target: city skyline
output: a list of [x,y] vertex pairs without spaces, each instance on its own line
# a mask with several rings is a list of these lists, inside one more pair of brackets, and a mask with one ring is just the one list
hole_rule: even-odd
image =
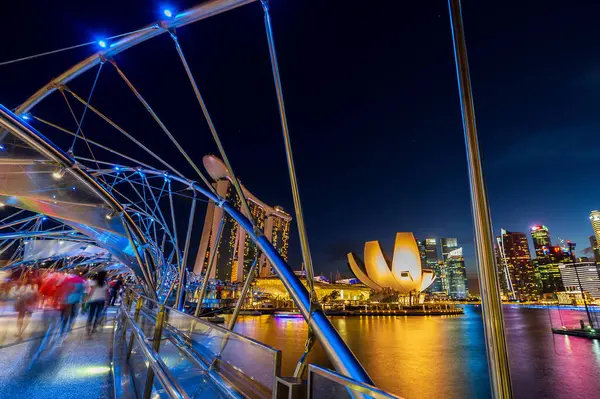
[[[212,397],[371,396],[407,398],[564,398],[595,397],[600,381],[600,188],[596,183],[600,147],[597,105],[600,98],[600,53],[597,48],[599,2],[522,1],[516,4],[454,0],[361,4],[346,1],[220,0],[180,0],[170,4],[104,1],[101,5],[72,0],[60,2],[10,2],[6,9],[6,41],[0,61],[0,202],[1,214],[0,282],[2,391],[13,397],[201,396]],[[348,268],[358,279],[321,278]]]
[[[418,242],[424,262],[427,262],[427,253],[430,257],[427,267],[433,269],[438,276],[442,274],[439,268],[439,255],[437,251],[432,249],[442,245],[438,240],[438,236],[429,236],[430,243],[429,250],[425,239]],[[466,272],[468,280],[468,289],[473,293],[479,293],[478,278],[474,256],[471,253],[469,258],[463,254]],[[527,224],[528,227],[521,232],[515,231],[523,234],[526,241],[531,260],[535,260],[538,257],[533,255],[537,255],[535,238],[530,234],[524,232],[531,232],[535,227],[535,231],[545,229],[547,233],[551,229],[544,224]],[[587,257],[593,260],[595,255],[593,245],[590,240],[595,235],[589,236],[582,240],[575,253],[580,257]],[[437,278],[427,291],[443,291],[441,278]],[[555,247],[559,245],[558,240],[565,242],[574,240],[567,240],[571,236],[566,236],[567,241],[564,236],[556,235],[556,239],[553,244]],[[466,240],[468,245],[461,244],[464,253],[465,247],[469,248],[469,236]],[[591,218],[588,218],[587,222],[591,232],[595,232],[589,223]],[[502,227],[499,231],[500,235],[495,235],[496,237],[501,236],[504,230]],[[338,272],[346,270],[344,267],[333,271]],[[552,272],[558,275],[558,269],[553,269]],[[582,234],[573,234],[572,236],[582,237]],[[600,249],[595,250],[599,255],[600,261]],[[498,267],[503,267],[500,263]],[[549,236],[550,241],[552,236]],[[500,281],[501,285],[504,282]]]
[[[452,49],[445,2],[399,4],[363,11],[330,3],[307,2],[273,2],[271,7],[299,184],[315,270],[323,274],[345,270],[345,252],[360,249],[361,243],[381,237],[383,246],[391,246],[396,231],[413,231],[417,237],[457,237],[461,243],[469,277],[476,275],[463,136]],[[599,3],[567,7],[555,0],[545,6],[547,21],[576,20],[578,29],[547,33],[536,2],[524,2],[518,15],[484,2],[465,4],[465,25],[483,163],[495,236],[501,226],[513,231],[526,231],[530,225],[548,225],[555,235],[578,242],[580,256],[592,232],[589,226],[589,211],[599,207],[600,190],[593,183],[600,143],[595,137],[600,125],[595,113],[600,55],[591,52]],[[199,49],[187,54],[231,159],[234,171],[268,203],[279,204],[289,211],[293,209],[277,111],[272,108],[272,91],[257,92],[256,87],[272,87],[272,77],[263,64],[268,57],[262,26],[256,25],[252,7],[241,9],[180,33],[181,44]],[[18,42],[5,42],[6,60],[136,29],[157,18],[155,8],[110,2],[91,16],[85,4],[71,1],[63,6],[73,11],[67,15],[44,3],[30,19]],[[145,93],[155,87],[161,95],[149,99],[195,161],[216,149],[193,101],[170,102],[172,87],[184,87],[187,78],[177,63],[152,64],[152,68],[138,68],[126,53],[117,60],[125,69],[138,71],[132,80]],[[4,67],[3,103],[11,109],[61,71],[90,54],[90,48],[80,48],[49,59],[41,59]],[[102,88],[116,76],[103,74],[93,101],[130,129],[144,131],[151,150],[162,134],[153,123],[140,116],[144,110],[128,107],[126,99]],[[539,178],[538,164],[551,162],[552,181],[567,182],[583,191],[576,199],[559,184],[529,185]],[[159,41],[153,49],[138,47],[130,54],[140,59],[149,59],[158,51],[172,51],[170,41]],[[289,261],[295,269],[302,263],[295,223],[291,226]],[[193,176],[176,151],[165,151],[165,160]],[[84,76],[71,87],[80,93],[89,92],[93,77]],[[220,38],[225,45],[193,41],[197,34]],[[72,124],[72,115],[56,112],[57,123]],[[414,15],[399,29],[395,15]],[[101,128],[88,124],[89,135],[103,135]],[[15,16],[28,11],[24,5],[13,4]],[[548,54],[565,54],[548,63]],[[232,23],[243,35],[224,28]],[[132,149],[124,143],[118,143],[125,154]],[[332,17],[340,26],[331,30]],[[397,40],[405,36],[414,37],[414,41]],[[415,54],[407,64],[404,54]],[[182,0],[180,8],[194,4]],[[119,9],[117,19],[110,9]],[[32,32],[45,31],[43,38]]]

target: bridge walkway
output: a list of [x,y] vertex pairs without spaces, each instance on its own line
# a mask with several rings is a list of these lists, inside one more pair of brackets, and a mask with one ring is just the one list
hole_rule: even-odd
[[54,399],[65,398],[113,398],[113,390],[111,367],[114,317],[116,313],[116,308],[108,309],[104,324],[97,332],[90,336],[85,333],[86,314],[79,315],[74,322],[70,332],[61,336],[57,334],[52,337],[46,334],[48,327],[53,327],[58,321],[58,312],[47,310],[34,312],[22,338],[15,337],[17,317],[9,303],[3,306],[0,315],[0,376],[1,398],[34,398],[39,399],[50,398]]

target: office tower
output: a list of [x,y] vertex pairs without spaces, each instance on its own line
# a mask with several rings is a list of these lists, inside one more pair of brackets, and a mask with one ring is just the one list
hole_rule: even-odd
[[558,265],[565,260],[565,256],[568,260],[569,254],[564,252],[560,246],[553,246],[551,240],[548,227],[543,226],[535,226],[531,227],[530,232],[534,246],[536,257],[532,262],[536,271],[536,276],[541,293],[552,294],[564,290]]
[[427,268],[426,255],[425,245],[425,241],[416,239],[420,257],[421,263],[421,267],[423,268]]
[[496,236],[495,241],[495,252],[496,262],[498,270],[498,279],[500,283],[500,287],[502,295],[509,299],[515,299],[514,289],[513,288],[507,261],[504,253],[502,236]]
[[563,284],[566,291],[574,292],[578,292],[582,289],[588,292],[593,299],[600,299],[600,276],[598,268],[598,265],[593,262],[584,262],[582,263],[566,263],[559,266]]
[[444,263],[439,259],[437,242],[436,238],[425,238],[425,256],[426,268],[434,270],[436,278],[433,283],[426,291],[432,294],[440,294],[447,295],[446,282],[446,274],[444,268]]
[[590,214],[590,219],[596,240],[599,244],[600,242],[600,211],[598,210],[592,210]]
[[595,236],[591,236],[589,237],[590,243],[590,245],[593,251],[594,257],[594,261],[600,263],[600,248],[598,245],[598,241]]
[[524,233],[516,232],[508,232],[502,228],[501,253],[503,254],[505,263],[509,278],[513,288],[515,298],[522,301],[529,300],[535,300],[538,295],[538,287],[536,281],[535,269],[531,259],[527,238]]
[[[247,274],[257,254],[257,248],[244,229],[240,228],[232,218],[223,213],[222,209],[213,203],[208,203],[199,249],[194,267],[194,273],[199,274],[204,273],[212,256],[216,256],[215,265],[209,276],[223,281],[242,282]],[[218,195],[232,203],[254,222],[255,226],[275,247],[286,261],[287,259],[290,225],[292,217],[279,206],[272,207],[265,204],[242,186],[242,190],[247,201],[250,215],[247,215],[224,164],[215,156],[204,156],[203,163],[209,174],[215,181],[213,185]],[[257,260],[258,264],[258,274],[262,276],[272,274],[272,266],[262,253]],[[221,239],[217,246],[216,238],[220,223],[223,223]]]
[[537,257],[542,256],[546,254],[548,250],[551,245],[551,241],[548,228],[543,225],[541,226],[533,226],[530,231],[532,239],[534,246],[534,250]]
[[445,288],[448,293],[448,296],[454,299],[464,299],[468,297],[468,293],[466,272],[464,262],[464,258],[462,252],[462,248],[458,246],[458,242],[456,238],[441,238],[442,257],[444,264],[444,268],[446,276],[445,281],[446,285]]
[[440,243],[441,241],[442,256],[443,260],[446,260],[450,252],[455,250],[459,248],[458,246],[457,239],[455,238],[441,238]]
[[464,299],[468,298],[468,290],[466,273],[462,247],[459,247],[445,254],[445,263],[446,277],[448,292],[448,296],[453,299]]

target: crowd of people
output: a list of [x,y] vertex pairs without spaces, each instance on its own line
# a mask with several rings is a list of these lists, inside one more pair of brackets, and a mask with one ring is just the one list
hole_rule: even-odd
[[0,277],[0,300],[12,301],[14,310],[17,314],[17,319],[15,337],[21,338],[26,329],[32,314],[36,311],[59,311],[61,334],[70,331],[77,315],[81,312],[87,313],[86,333],[91,336],[103,320],[107,307],[117,305],[121,293],[124,288],[124,281],[122,277],[116,275],[109,279],[106,271],[100,271],[89,278],[85,278],[79,273],[32,271],[21,270],[11,274],[3,273]]

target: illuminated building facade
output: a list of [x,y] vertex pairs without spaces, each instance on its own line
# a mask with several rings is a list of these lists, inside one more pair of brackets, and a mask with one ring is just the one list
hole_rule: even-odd
[[430,286],[435,279],[434,270],[422,269],[419,251],[416,241],[412,233],[400,232],[396,234],[392,261],[383,251],[379,241],[370,241],[364,244],[364,262],[354,253],[347,253],[349,267],[356,277],[364,284],[375,291],[393,291],[403,294],[419,294]]
[[600,248],[598,244],[598,241],[595,236],[591,236],[589,237],[590,243],[590,245],[593,251],[594,257],[594,261],[598,263],[600,263]]
[[591,222],[595,237],[597,242],[600,243],[600,211],[598,210],[592,210],[590,214],[590,222]]
[[[257,248],[245,231],[238,226],[231,217],[225,215],[222,235],[220,243],[216,243],[216,237],[223,215],[222,209],[210,202],[207,207],[199,249],[194,267],[194,273],[199,275],[205,271],[211,257],[216,250],[216,265],[209,276],[223,281],[242,282],[257,254]],[[242,186],[243,193],[247,200],[251,218],[259,230],[263,231],[266,238],[272,242],[283,258],[287,261],[291,216],[278,206],[272,207],[265,204]],[[246,215],[245,209],[241,205],[241,200],[237,194],[225,165],[217,157],[211,155],[203,157],[203,163],[211,178],[215,181],[213,185],[219,195],[232,203]],[[265,276],[272,274],[272,266],[263,254],[258,258],[258,275]]]
[[432,285],[427,289],[427,293],[447,295],[446,282],[446,274],[444,268],[444,263],[440,260],[439,255],[437,240],[436,238],[427,238],[424,240],[425,256],[425,262],[426,268],[433,270],[435,274],[436,278]]
[[548,250],[551,245],[551,241],[548,228],[543,225],[541,226],[533,226],[530,231],[532,239],[534,246],[534,250],[537,257],[543,256],[547,254]]
[[500,285],[501,293],[504,299],[515,299],[514,289],[513,288],[507,261],[505,256],[504,251],[502,236],[497,236],[495,239],[495,252],[496,262],[498,270],[498,278]]
[[[266,218],[264,230],[266,236],[270,237],[270,241],[284,259],[288,260],[289,239],[290,233],[291,217],[279,206],[275,206],[273,212]],[[274,274],[272,267],[263,254],[262,256],[260,266],[260,277],[267,277]]]
[[559,266],[560,273],[565,290],[569,292],[580,291],[583,289],[583,291],[589,293],[590,296],[595,299],[600,299],[600,276],[597,263],[592,262],[585,262],[581,263],[566,263]]
[[416,239],[420,256],[421,264],[422,268],[427,268],[426,262],[426,258],[425,241]]
[[468,291],[466,271],[465,266],[462,247],[459,247],[456,238],[442,238],[441,243],[444,266],[447,295],[453,299],[464,299],[468,298]]
[[507,278],[514,292],[514,298],[522,301],[531,300],[535,300],[539,294],[538,286],[536,280],[536,274],[534,266],[532,262],[526,234],[518,232],[508,232],[502,228],[501,241],[501,247],[500,252],[503,257],[502,262],[506,266]]
[[[370,295],[370,288],[362,284],[352,284],[326,283],[322,281],[315,280],[315,292],[319,300],[322,301],[326,295],[331,295],[335,290],[339,296],[336,296],[337,300],[352,301],[364,301],[369,299]],[[268,277],[266,278],[257,278],[252,288],[255,297],[262,297],[264,299],[292,300],[288,291],[284,286],[282,281],[277,277]],[[306,279],[301,277],[301,281],[304,286],[307,286]]]
[[536,276],[541,293],[550,294],[565,290],[564,289],[559,268],[559,264],[565,261],[569,261],[569,254],[564,252],[560,246],[553,246],[551,240],[548,228],[545,226],[532,226],[530,232],[534,246],[536,257],[532,262],[536,271]]

